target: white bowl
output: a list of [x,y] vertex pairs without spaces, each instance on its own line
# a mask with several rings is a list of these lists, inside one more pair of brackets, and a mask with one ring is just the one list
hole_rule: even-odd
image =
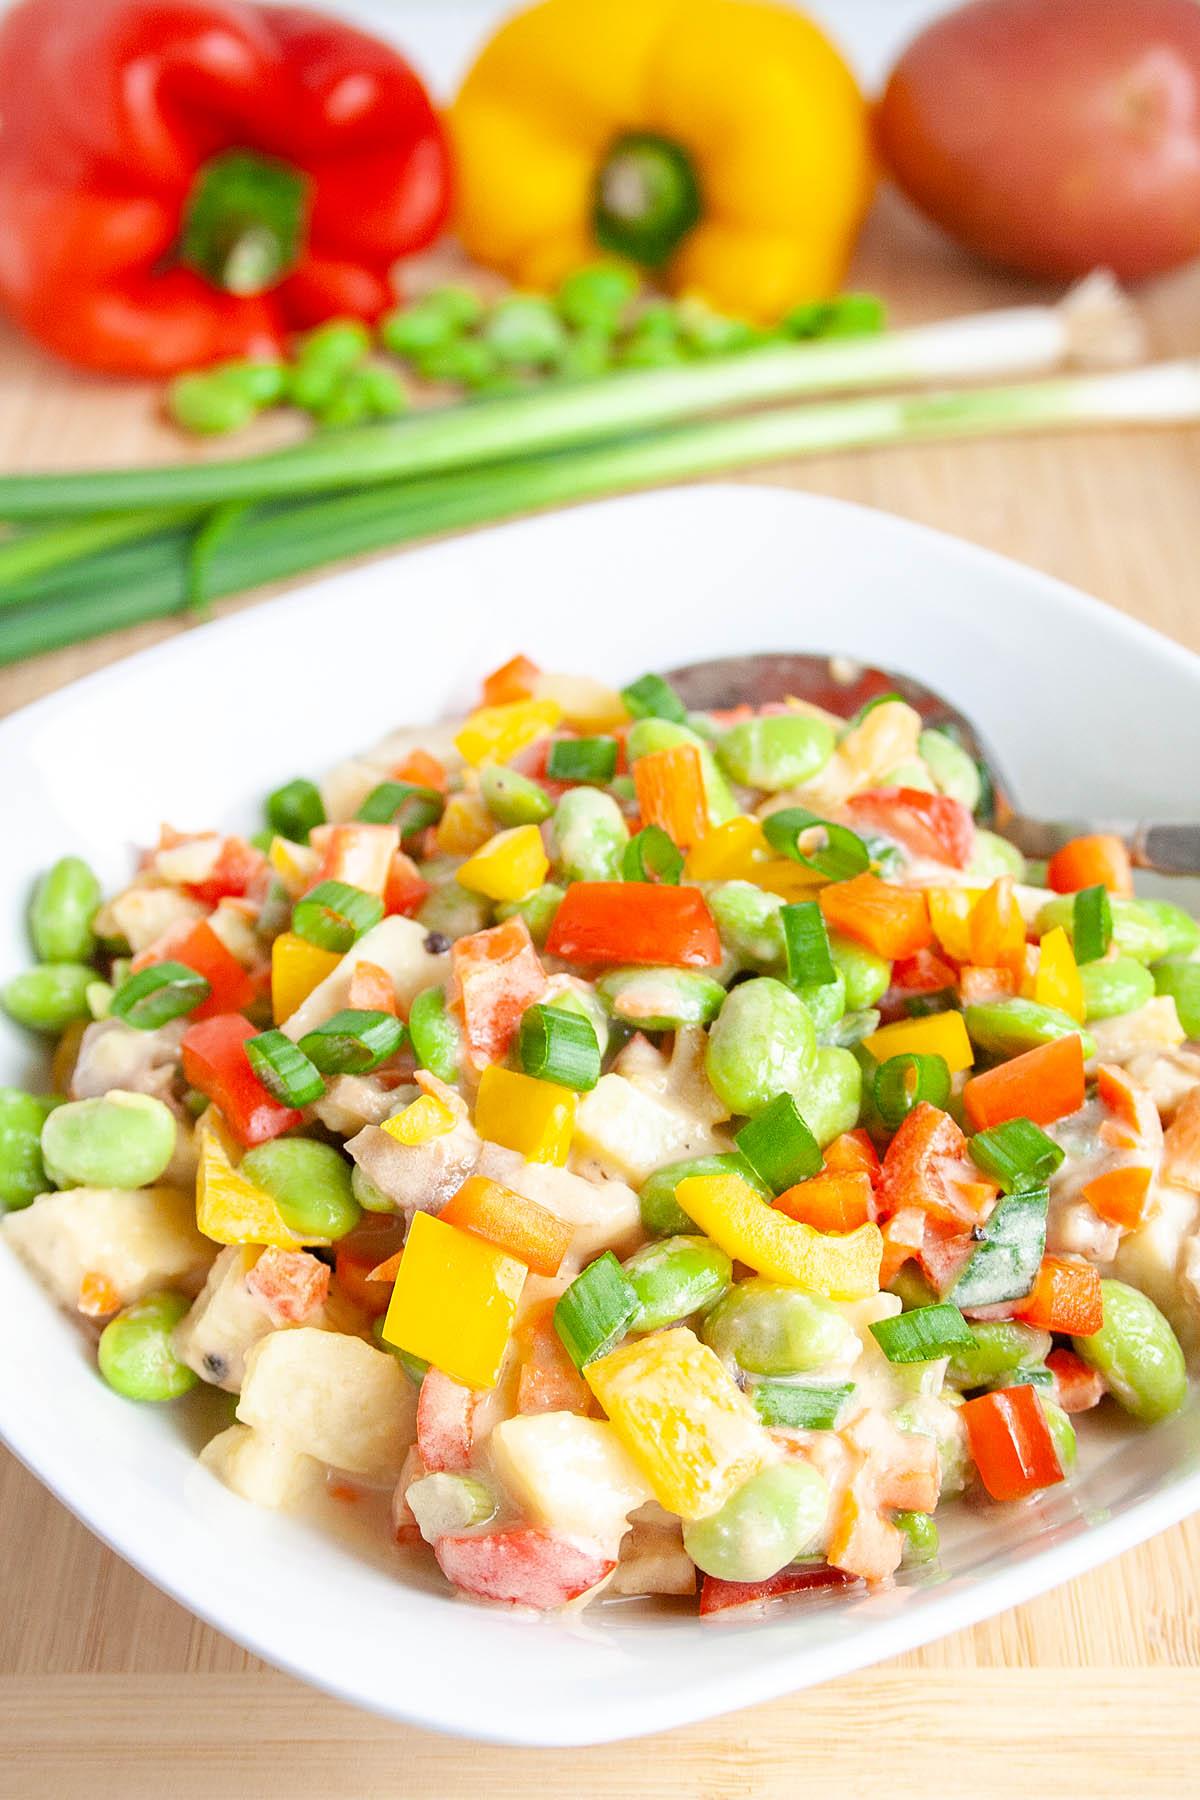
[[[621,678],[710,655],[783,647],[849,651],[922,677],[964,707],[997,747],[1024,806],[1049,812],[1188,815],[1200,760],[1200,659],[1057,582],[954,540],[873,511],[765,488],[709,486],[618,500],[470,536],[349,573],[172,640],[46,699],[0,725],[0,778],[8,799],[0,971],[27,961],[22,914],[32,873],[73,849],[114,884],[165,818],[180,827],[256,826],[258,798],[293,773],[319,770],[393,727],[470,705],[480,674],[522,649],[546,666]],[[1200,1416],[1195,1408],[1152,1432],[1109,1430],[1094,1442],[1078,1481],[1024,1507],[961,1507],[938,1566],[864,1598],[785,1603],[764,1620],[699,1620],[683,1611],[606,1604],[566,1624],[450,1600],[439,1581],[405,1573],[381,1535],[331,1536],[317,1521],[262,1512],[232,1496],[196,1462],[176,1414],[126,1403],[103,1386],[80,1336],[7,1252],[0,1252],[0,1431],[15,1453],[95,1532],[175,1598],[263,1657],[338,1695],[408,1723],[523,1746],[592,1743],[665,1729],[785,1693],[908,1649],[1024,1600],[1121,1552],[1200,1506]],[[5,1033],[0,1081],[32,1077],[37,1055],[18,1032]]]

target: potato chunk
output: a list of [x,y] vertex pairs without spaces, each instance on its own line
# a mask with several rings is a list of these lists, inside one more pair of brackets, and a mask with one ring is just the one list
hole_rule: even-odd
[[201,1450],[199,1460],[234,1492],[243,1498],[265,1508],[277,1509],[300,1497],[306,1488],[317,1480],[318,1466],[312,1458],[287,1445],[278,1443],[259,1431],[236,1423],[216,1436]]
[[7,1215],[0,1228],[14,1250],[31,1268],[60,1304],[75,1308],[84,1275],[105,1277],[123,1307],[158,1288],[171,1286],[195,1293],[204,1281],[215,1247],[196,1230],[192,1197],[172,1188],[102,1189],[80,1187],[62,1192],[43,1194],[28,1209]]
[[308,1326],[273,1333],[253,1347],[247,1356],[237,1418],[275,1440],[350,1473],[395,1478],[415,1433],[416,1393],[394,1357],[352,1337]]

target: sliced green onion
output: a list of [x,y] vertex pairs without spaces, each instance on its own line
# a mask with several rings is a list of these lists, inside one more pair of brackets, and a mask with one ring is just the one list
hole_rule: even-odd
[[884,1123],[892,1128],[898,1127],[915,1107],[923,1101],[943,1109],[952,1093],[950,1071],[944,1058],[935,1054],[905,1054],[888,1058],[876,1071],[874,1086],[875,1105]]
[[653,881],[669,885],[678,885],[684,866],[684,856],[666,831],[658,825],[646,826],[631,838],[624,850],[622,860],[622,878],[626,881],[642,882]]
[[583,1014],[538,1003],[528,1008],[520,1020],[518,1048],[521,1066],[525,1074],[580,1092],[591,1091],[600,1079],[601,1053],[594,1026]]
[[281,1104],[294,1108],[301,1108],[319,1099],[325,1090],[324,1080],[316,1067],[306,1054],[281,1031],[275,1029],[246,1040],[245,1047],[247,1057],[259,1082]]
[[797,1430],[834,1430],[841,1411],[855,1390],[853,1383],[807,1386],[781,1381],[764,1380],[756,1383],[750,1392],[753,1402],[766,1427]]
[[895,691],[889,691],[878,695],[865,702],[847,722],[845,729],[849,731],[859,726],[873,710],[882,705],[903,700],[903,696]]
[[389,1059],[401,1049],[407,1037],[407,1028],[394,1015],[378,1011],[347,1009],[338,1012],[299,1040],[299,1048],[321,1074],[328,1075],[367,1073]]
[[740,1129],[734,1140],[739,1152],[776,1194],[818,1173],[823,1165],[822,1153],[812,1133],[797,1109],[795,1101],[789,1093],[781,1093],[755,1118]]
[[276,790],[268,797],[265,809],[267,820],[272,832],[296,843],[307,844],[311,830],[326,822],[326,812],[320,792],[314,783],[306,778],[298,777]]
[[553,1313],[554,1326],[560,1339],[577,1368],[582,1369],[586,1364],[603,1355],[619,1342],[641,1305],[638,1295],[611,1251],[606,1251],[582,1271],[558,1300]]
[[976,1308],[1024,1298],[1032,1291],[1045,1249],[1048,1198],[1048,1188],[1040,1186],[1003,1196],[980,1229],[982,1237],[948,1296],[959,1308]]
[[330,880],[321,882],[295,904],[292,916],[292,932],[321,948],[344,954],[366,932],[380,922],[384,914],[384,904],[380,897],[342,882]]
[[554,740],[547,759],[546,773],[551,780],[606,785],[616,773],[618,754],[617,740],[610,735],[572,739],[568,738]]
[[681,724],[686,723],[687,713],[682,701],[666,681],[658,674],[648,673],[621,690],[621,699],[631,717],[635,719],[653,717],[665,719]]
[[904,1364],[931,1361],[950,1354],[960,1345],[973,1345],[974,1340],[969,1327],[957,1305],[942,1302],[899,1314],[870,1324],[869,1329],[890,1362]]
[[[848,828],[823,819],[800,806],[779,810],[767,816],[763,822],[764,834],[769,844],[780,853],[834,881],[843,881],[869,869],[871,859],[868,847],[859,836]],[[824,842],[807,847],[801,841],[823,833]]]
[[1065,1160],[1065,1151],[1034,1122],[1024,1117],[1017,1117],[978,1133],[969,1142],[970,1155],[979,1168],[999,1182],[1008,1192],[1046,1183]]
[[779,917],[783,929],[787,961],[788,981],[795,987],[822,986],[835,982],[837,974],[821,909],[815,900],[788,904],[780,909]]
[[904,1000],[905,1013],[910,1017],[916,1018],[934,1015],[957,1009],[959,1002],[959,991],[955,988],[944,988],[935,992],[909,995]]
[[439,822],[444,809],[444,797],[434,789],[399,781],[385,781],[374,788],[366,797],[359,808],[356,817],[361,822],[381,824],[398,824],[402,841]]
[[140,1030],[152,1030],[190,1012],[209,997],[211,990],[209,981],[196,971],[179,962],[167,961],[152,965],[127,977],[111,996],[109,1014]]
[[1108,892],[1102,884],[1077,891],[1075,895],[1073,911],[1073,945],[1076,964],[1083,964],[1101,959],[1105,954],[1112,939],[1113,923],[1111,904]]

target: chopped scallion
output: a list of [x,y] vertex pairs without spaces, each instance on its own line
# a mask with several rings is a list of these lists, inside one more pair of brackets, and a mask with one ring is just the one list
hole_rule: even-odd
[[889,1058],[877,1068],[874,1084],[875,1105],[884,1123],[891,1128],[897,1128],[922,1101],[944,1109],[951,1092],[950,1071],[944,1058],[935,1054],[904,1054]]
[[399,781],[384,781],[371,790],[359,808],[356,817],[361,823],[398,824],[402,841],[439,822],[444,808],[444,797],[434,789]]
[[557,1301],[553,1316],[555,1330],[576,1367],[580,1368],[615,1347],[640,1309],[641,1301],[611,1250],[605,1252],[582,1271]]
[[1075,894],[1073,912],[1073,945],[1076,964],[1083,964],[1101,959],[1108,949],[1113,933],[1113,922],[1110,898],[1105,886],[1097,885],[1079,891]]
[[636,719],[652,717],[666,719],[679,724],[686,724],[687,714],[682,701],[666,681],[658,674],[648,673],[621,691],[621,698],[630,716]]
[[549,778],[558,781],[604,785],[610,782],[616,771],[618,756],[618,745],[615,738],[607,736],[558,739],[551,744],[545,772]]
[[325,1081],[309,1057],[281,1031],[276,1029],[265,1032],[247,1040],[245,1046],[247,1057],[259,1083],[278,1101],[287,1107],[301,1108],[319,1099],[325,1090]]
[[868,1327],[890,1363],[905,1364],[931,1361],[950,1354],[959,1346],[971,1346],[975,1340],[958,1306],[947,1303],[938,1303],[906,1312],[873,1323]]
[[767,1427],[796,1430],[835,1430],[842,1409],[854,1391],[854,1383],[807,1386],[781,1381],[763,1380],[754,1385],[751,1396],[762,1421]]
[[643,882],[652,881],[670,885],[677,885],[684,868],[684,857],[667,832],[660,826],[650,825],[635,834],[624,849],[622,863],[622,878],[627,881]]
[[521,1019],[518,1046],[521,1065],[525,1074],[580,1092],[594,1089],[600,1077],[601,1053],[594,1026],[583,1014],[538,1003],[528,1008]]
[[764,834],[769,844],[780,853],[834,881],[846,880],[866,871],[870,867],[871,857],[867,846],[859,836],[848,828],[823,819],[802,807],[790,807],[770,814],[763,822]]
[[209,981],[196,971],[179,962],[167,961],[152,965],[128,976],[113,993],[109,1007],[109,1014],[140,1030],[152,1030],[190,1012],[209,997],[211,990]]
[[267,820],[272,832],[293,842],[307,844],[311,830],[326,822],[326,812],[320,792],[314,783],[306,778],[298,777],[276,790],[268,797],[265,808]]
[[392,1057],[402,1048],[407,1036],[406,1027],[391,1013],[368,1010],[346,1009],[338,1012],[299,1040],[299,1048],[321,1074],[328,1075],[367,1073]]
[[292,916],[292,929],[295,934],[322,948],[344,954],[367,931],[380,922],[385,911],[381,897],[342,882],[330,880],[321,882],[295,904]]
[[764,1110],[737,1133],[734,1140],[739,1152],[776,1194],[818,1173],[823,1163],[822,1152],[790,1093],[781,1093],[774,1098]]
[[824,920],[819,906],[814,900],[783,905],[779,915],[785,941],[788,980],[795,987],[822,986],[835,982],[836,973]]
[[1065,1151],[1035,1123],[1024,1117],[1016,1117],[977,1134],[970,1140],[970,1155],[979,1168],[999,1182],[1007,1192],[1046,1182],[1065,1160]]

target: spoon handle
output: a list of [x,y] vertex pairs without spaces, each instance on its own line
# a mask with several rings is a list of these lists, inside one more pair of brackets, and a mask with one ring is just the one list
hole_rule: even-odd
[[1126,820],[1073,820],[1045,821],[1013,814],[1004,821],[1003,832],[1027,857],[1048,858],[1074,837],[1099,833],[1115,834],[1127,844],[1134,866],[1166,875],[1200,875],[1200,824],[1142,822]]

